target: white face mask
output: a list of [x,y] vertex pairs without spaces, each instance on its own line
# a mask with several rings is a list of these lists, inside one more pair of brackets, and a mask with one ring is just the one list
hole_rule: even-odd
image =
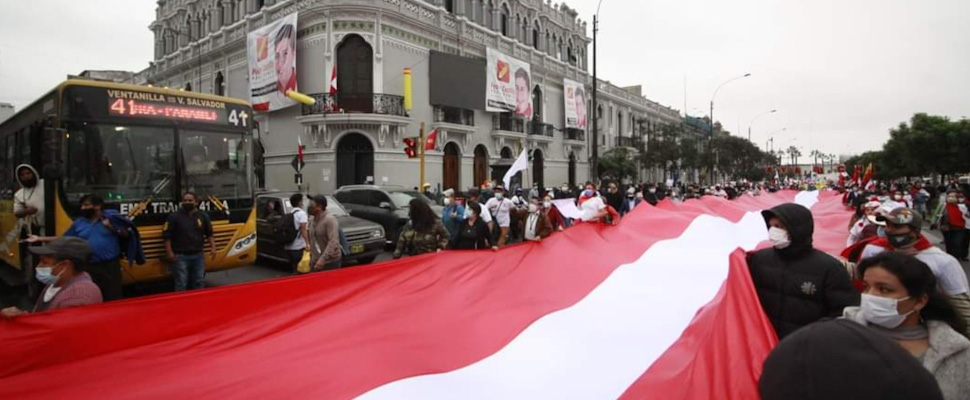
[[897,302],[909,299],[911,297],[905,297],[900,299],[880,297],[863,293],[861,296],[860,311],[866,320],[871,323],[881,326],[888,329],[893,329],[899,326],[905,320],[907,316],[916,311],[915,308],[904,314],[898,314]]
[[531,204],[528,206],[528,210],[530,213],[534,213],[538,211],[538,206],[535,204]]
[[443,201],[446,206],[451,204],[452,200],[453,199],[449,198],[446,197]]
[[496,193],[495,196],[497,199],[502,200],[504,198],[504,194],[502,193]]
[[771,227],[768,231],[769,239],[773,245],[777,249],[783,249],[788,247],[791,243],[788,232],[783,229],[775,227]]
[[551,208],[552,204],[552,202],[550,201],[544,201],[543,203],[543,207],[546,208]]

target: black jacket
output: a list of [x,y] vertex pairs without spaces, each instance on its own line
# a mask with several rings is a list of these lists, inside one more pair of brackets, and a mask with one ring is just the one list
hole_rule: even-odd
[[462,222],[452,235],[448,245],[448,249],[466,250],[481,249],[488,249],[494,241],[486,223],[480,219],[476,219],[475,223],[470,227],[467,222]]
[[802,327],[826,317],[839,317],[845,307],[859,304],[860,295],[853,287],[847,272],[841,262],[829,255],[813,248],[812,243],[814,224],[811,212],[806,208],[797,204],[787,203],[763,212],[766,223],[773,217],[779,218],[789,232],[791,243],[786,249],[769,248],[749,254],[748,260],[751,276],[762,306],[780,339]]

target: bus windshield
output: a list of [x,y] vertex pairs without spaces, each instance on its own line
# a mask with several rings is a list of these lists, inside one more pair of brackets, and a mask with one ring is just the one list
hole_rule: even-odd
[[75,201],[85,194],[97,194],[109,202],[140,201],[150,197],[157,201],[175,201],[175,133],[173,128],[89,123],[73,123],[68,126],[65,160],[68,167],[65,176],[65,190],[69,200]]
[[249,167],[250,169],[251,140],[246,134],[238,132],[223,132],[188,130],[179,130],[179,139],[182,164],[182,190],[189,190],[204,196],[213,196],[223,199],[232,199],[247,198],[251,196]]
[[[179,201],[176,190],[193,191],[203,198],[213,196],[224,200],[250,198],[250,140],[243,132],[229,132],[176,129],[171,127],[88,123],[71,123],[68,127],[66,142],[66,165],[70,166],[65,175],[65,191],[69,201],[76,201],[84,194],[97,194],[109,202],[137,202],[150,198],[155,203]],[[176,185],[176,167],[181,175],[181,185]]]

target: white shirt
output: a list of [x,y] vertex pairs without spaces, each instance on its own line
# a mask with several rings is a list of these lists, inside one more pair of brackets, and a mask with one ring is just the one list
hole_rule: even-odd
[[303,236],[300,232],[300,228],[302,224],[308,224],[309,220],[308,215],[305,211],[299,208],[294,208],[293,213],[295,227],[298,233],[296,239],[285,247],[286,250],[302,250],[306,249],[306,243]]
[[[14,213],[22,211],[28,207],[33,207],[37,209],[38,213],[23,218],[25,223],[33,223],[42,227],[44,226],[44,180],[40,179],[34,187],[30,188],[20,188],[14,195]],[[30,232],[33,234],[41,234],[38,232]]]
[[853,245],[860,240],[864,230],[870,223],[868,219],[865,216],[855,223],[850,230],[850,234],[847,240],[846,245],[847,247]]
[[485,208],[495,215],[495,218],[500,227],[510,227],[510,210],[512,206],[512,202],[506,199],[499,200],[497,197],[492,197],[486,204]]
[[43,300],[45,303],[49,303],[57,294],[64,287],[56,287],[52,285],[49,285],[46,289],[43,296]]
[[[915,257],[927,264],[939,281],[938,284],[942,292],[948,296],[952,296],[964,293],[970,292],[970,286],[965,272],[957,259],[936,247],[931,247],[916,254]],[[876,255],[887,250],[881,246],[867,245],[863,251],[860,260]]]
[[582,217],[581,219],[586,222],[592,221],[596,219],[596,215],[602,210],[606,208],[606,205],[603,200],[601,196],[598,196],[587,199],[581,206]]

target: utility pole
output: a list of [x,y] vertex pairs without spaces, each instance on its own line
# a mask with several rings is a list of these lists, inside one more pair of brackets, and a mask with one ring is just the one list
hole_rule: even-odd
[[419,183],[418,187],[420,192],[424,190],[425,177],[425,133],[425,123],[421,122],[420,126],[419,137],[419,156],[420,170]]
[[598,90],[597,75],[597,43],[598,21],[598,11],[593,17],[593,68],[592,91],[592,100],[593,114],[592,123],[591,169],[591,173],[590,181],[597,182],[598,174],[598,119],[599,115],[598,110],[597,94]]

